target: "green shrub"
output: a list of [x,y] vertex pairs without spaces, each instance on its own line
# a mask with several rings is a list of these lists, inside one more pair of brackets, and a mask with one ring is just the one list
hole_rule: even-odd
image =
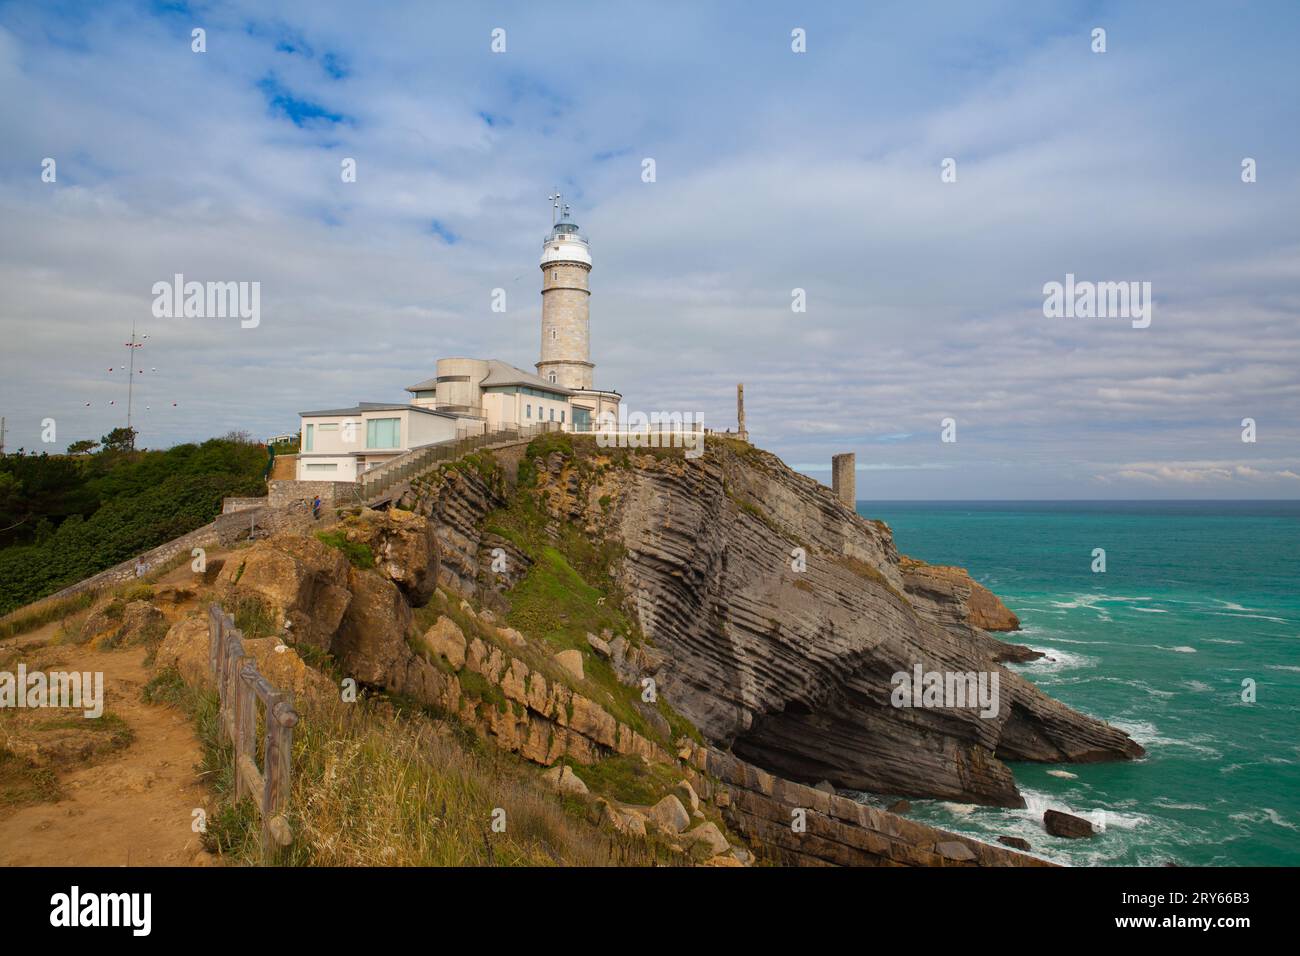
[[212,521],[220,513],[223,497],[264,494],[265,451],[261,446],[227,439],[215,439],[199,445],[185,444],[163,451],[104,451],[94,455],[64,456],[0,455],[0,484],[8,493],[0,496],[0,527],[10,530],[0,541],[0,615],[139,555]]
[[360,569],[373,569],[376,563],[373,552],[367,544],[348,540],[346,533],[340,530],[324,532],[317,532],[316,537],[325,544],[342,552],[351,565]]

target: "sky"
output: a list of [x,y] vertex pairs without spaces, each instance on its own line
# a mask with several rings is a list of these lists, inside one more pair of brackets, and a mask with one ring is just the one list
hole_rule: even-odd
[[[1300,498],[1300,7],[1293,3],[602,3],[598,4],[64,3],[0,2],[0,406],[8,447],[56,451],[125,423],[127,348],[133,325],[142,336],[133,410],[142,446],[161,447],[243,429],[259,437],[297,430],[300,410],[406,399],[405,386],[432,376],[438,356],[493,357],[531,369],[540,348],[540,252],[557,189],[592,242],[591,340],[597,387],[619,389],[630,410],[700,413],[709,427],[735,427],[735,384],[743,381],[752,440],[825,482],[833,453],[855,451],[859,499]],[[153,285],[180,272],[187,280],[260,283],[257,327],[229,318],[155,318]],[[1045,315],[1045,283],[1150,282],[1152,319]],[[506,289],[506,312],[492,311],[493,289]],[[205,30],[206,52],[192,50],[194,28]],[[356,182],[342,181],[345,159],[356,161]]]

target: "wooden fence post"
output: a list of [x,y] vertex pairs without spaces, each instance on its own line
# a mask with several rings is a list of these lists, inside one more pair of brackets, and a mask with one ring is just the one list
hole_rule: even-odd
[[[250,796],[259,812],[262,824],[262,845],[264,856],[271,859],[292,842],[292,833],[284,813],[291,790],[292,749],[293,729],[300,718],[293,707],[291,694],[272,687],[243,649],[242,636],[231,617],[214,604],[209,607],[209,665],[218,689],[220,726],[232,744],[235,782],[234,799]],[[257,704],[263,704],[265,719],[263,769],[257,765]]]

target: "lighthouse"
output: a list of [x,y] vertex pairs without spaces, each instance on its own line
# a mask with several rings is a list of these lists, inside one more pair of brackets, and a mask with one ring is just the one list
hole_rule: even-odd
[[551,196],[555,213],[553,226],[543,243],[540,265],[542,273],[542,335],[540,360],[536,365],[539,376],[550,383],[574,390],[586,390],[592,388],[594,367],[590,359],[589,322],[589,277],[592,265],[588,238],[572,220],[569,207],[558,194]]
[[572,218],[570,208],[557,193],[549,197],[552,203],[552,229],[543,241],[540,262],[542,277],[542,310],[540,359],[536,364],[538,376],[548,383],[572,390],[573,431],[589,431],[593,421],[605,412],[616,413],[621,395],[617,392],[593,388],[594,365],[590,359],[589,309],[590,301],[589,279],[592,263],[589,240]]

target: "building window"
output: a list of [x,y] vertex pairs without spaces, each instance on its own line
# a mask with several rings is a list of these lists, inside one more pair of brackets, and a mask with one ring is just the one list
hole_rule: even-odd
[[531,411],[531,404],[526,404],[526,418],[532,418]]
[[557,375],[553,370],[549,375],[549,380],[552,384],[557,382]]
[[558,281],[558,270],[553,270],[553,280]]
[[560,417],[559,421],[564,424],[565,418],[565,411],[561,409],[560,413]]
[[324,433],[327,432],[337,432],[339,427],[338,423],[320,423],[319,428],[320,432]]
[[555,421],[555,408],[550,408],[549,411],[549,421]]
[[558,335],[556,328],[551,328],[551,336],[552,340],[556,340]]
[[367,435],[366,448],[371,449],[388,449],[400,447],[400,418],[389,418],[387,419],[371,419],[367,421]]
[[312,451],[314,444],[314,424],[307,424],[305,427],[305,432],[304,451]]
[[305,470],[313,472],[336,471],[338,466],[337,463],[308,463]]

